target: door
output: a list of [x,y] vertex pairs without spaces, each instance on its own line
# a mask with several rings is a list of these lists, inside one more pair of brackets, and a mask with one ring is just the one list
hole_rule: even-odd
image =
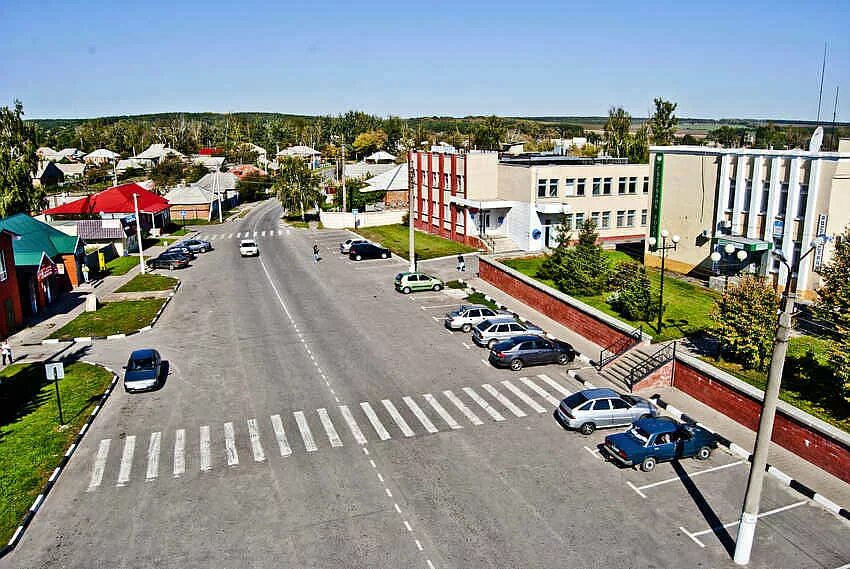
[[489,211],[482,211],[479,215],[479,231],[481,235],[487,234],[487,230],[491,227],[491,215]]
[[593,417],[597,426],[609,426],[613,424],[611,414],[610,403],[608,399],[599,399],[594,401],[593,412]]
[[30,304],[31,312],[34,315],[38,313],[38,300],[36,286],[34,277],[33,278],[28,279],[28,287]]
[[627,402],[619,398],[611,398],[612,416],[612,425],[628,425],[632,423],[631,409]]
[[4,311],[7,335],[11,333],[16,327],[16,323],[15,318],[13,302],[11,298],[4,298]]
[[657,435],[654,440],[654,456],[660,460],[673,460],[676,456],[676,450],[677,444],[672,439],[673,435],[670,433],[662,433]]

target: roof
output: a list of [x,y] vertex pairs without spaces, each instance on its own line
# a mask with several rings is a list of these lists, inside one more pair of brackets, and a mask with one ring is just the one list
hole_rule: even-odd
[[239,178],[236,175],[229,172],[225,172],[215,171],[204,176],[195,183],[196,186],[199,186],[211,192],[218,192],[235,189]]
[[119,213],[130,213],[135,211],[133,193],[138,194],[138,206],[140,211],[146,213],[157,213],[168,208],[170,204],[164,198],[153,193],[136,183],[129,183],[110,188],[101,192],[43,211],[47,215],[65,214],[78,215],[82,214]]
[[144,161],[134,158],[128,158],[119,160],[116,165],[116,170],[121,171],[126,170],[131,168],[138,169],[144,169],[146,165]]
[[191,159],[194,164],[202,165],[209,169],[215,170],[219,170],[225,161],[225,157],[218,156],[200,155],[194,155]]
[[650,418],[640,419],[634,423],[647,432],[652,433],[676,432],[679,428],[679,424],[675,419],[668,417],[656,417],[654,418]]
[[372,177],[393,169],[397,166],[392,163],[386,164],[388,163],[367,163],[362,161],[352,164],[345,164],[345,177],[348,179],[368,177]]
[[37,220],[24,213],[20,213],[0,220],[0,228],[19,234],[21,238],[12,241],[15,260],[15,264],[21,266],[37,266],[41,264],[42,257],[46,255],[51,258],[63,254],[74,254],[79,237],[68,235],[43,222]]
[[70,164],[56,163],[56,167],[63,172],[64,175],[69,176],[83,176],[86,166],[87,165],[80,163],[74,163]]
[[77,234],[80,238],[85,240],[106,239],[122,239],[126,236],[119,220],[107,220],[95,219],[93,220],[81,220],[77,222]]
[[171,190],[164,196],[172,206],[179,205],[206,204],[210,204],[213,200],[213,194],[206,189],[196,185],[191,186],[177,187]]
[[113,159],[118,158],[119,154],[104,148],[100,148],[88,154],[83,158],[87,159],[98,158]]
[[67,157],[67,158],[71,158],[83,154],[83,152],[76,148],[64,148],[56,153],[56,157],[59,159]]
[[303,145],[297,145],[284,149],[277,153],[277,156],[299,156],[303,157],[307,156],[320,155],[320,152],[310,147]]
[[373,153],[364,159],[367,161],[371,161],[375,162],[383,160],[395,161],[396,157],[388,152],[382,150]]
[[228,172],[231,173],[241,180],[245,177],[250,176],[266,176],[267,172],[251,164],[243,164],[230,168]]
[[166,147],[165,144],[151,144],[146,150],[134,157],[136,158],[145,159],[159,159],[171,155],[181,157],[185,156],[183,154],[171,148]]
[[56,156],[57,152],[53,149],[45,146],[46,147],[39,147],[36,151],[37,155],[43,158],[51,158]]
[[366,180],[367,186],[361,189],[361,193],[377,191],[395,191],[408,190],[408,165],[405,163],[397,166],[370,179]]
[[252,151],[260,155],[267,154],[267,151],[262,147],[250,142],[246,142],[239,145],[242,147],[247,148]]

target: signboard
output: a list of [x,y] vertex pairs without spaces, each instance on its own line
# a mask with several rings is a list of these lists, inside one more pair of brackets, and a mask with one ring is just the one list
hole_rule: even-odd
[[359,213],[359,209],[357,208],[352,208],[351,212],[355,215]]
[[187,215],[187,213],[185,210],[181,210],[179,211],[180,217],[185,219]]
[[45,371],[46,379],[51,380],[64,378],[64,366],[62,362],[55,363],[45,363]]
[[57,273],[57,269],[55,264],[48,258],[45,258],[46,263],[43,263],[39,268],[37,272],[37,280],[44,280]]
[[[650,216],[649,236],[655,238],[658,244],[660,235],[660,223],[663,171],[663,166],[664,154],[657,154],[653,163],[652,190]],[[658,246],[649,248],[652,250],[656,250]]]
[[783,235],[784,227],[784,221],[782,220],[775,220],[773,226],[773,234],[779,236]]

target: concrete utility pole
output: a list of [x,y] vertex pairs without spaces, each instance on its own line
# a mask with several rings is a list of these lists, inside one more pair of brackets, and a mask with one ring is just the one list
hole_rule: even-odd
[[133,192],[134,205],[136,220],[136,228],[138,248],[139,255],[140,269],[141,274],[146,273],[143,254],[141,225],[140,214],[138,204],[138,194]]
[[408,215],[409,235],[409,271],[413,273],[416,269],[415,258],[414,229],[414,185],[411,180],[410,154],[408,151],[408,174],[409,196],[409,211]]
[[346,203],[347,199],[346,197],[345,176],[345,143],[343,138],[341,145],[342,166],[341,171],[342,184],[341,188],[342,194],[342,205],[343,213],[347,211]]

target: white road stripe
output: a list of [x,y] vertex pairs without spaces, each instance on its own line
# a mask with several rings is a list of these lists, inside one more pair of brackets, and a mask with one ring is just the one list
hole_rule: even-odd
[[277,231],[277,235],[280,236],[282,235],[282,230],[278,229]]
[[[253,231],[253,237],[256,237],[258,232],[257,231]],[[247,233],[246,234],[247,236]]]
[[174,477],[178,477],[185,472],[185,429],[178,429],[175,434],[174,451],[173,474]]
[[100,441],[100,443],[93,467],[92,474],[88,490],[91,491],[100,486],[103,476],[111,442],[111,439],[105,439]]
[[280,415],[276,414],[270,417],[279,447],[281,456],[290,456],[292,452],[286,437],[282,422]]
[[368,402],[362,402],[360,405],[381,440],[386,440],[391,438],[389,433],[380,421],[376,413]]
[[414,436],[414,432],[409,426],[390,400],[384,399],[382,403],[401,430],[405,437],[409,437]]
[[236,235],[237,238],[241,237],[241,232],[237,232]]
[[534,391],[548,402],[551,404],[557,406],[561,402],[528,378],[520,378],[520,380],[528,387]]
[[438,309],[452,307],[458,306],[455,304],[444,304],[442,305],[423,306],[419,307],[423,310],[434,309]]
[[[763,512],[758,515],[759,518],[763,518],[775,514],[801,506],[806,503],[806,499],[801,501],[791,504]],[[738,525],[742,520],[736,520],[736,521],[725,524],[719,527],[714,527],[702,530],[703,531],[694,532],[694,538],[720,529],[720,527],[727,528]]]
[[159,460],[161,437],[161,432],[152,432],[149,443],[147,461],[146,480],[150,481],[156,479],[158,475]]
[[263,238],[266,234],[266,231],[264,230],[262,231],[261,232],[261,236],[263,236]]
[[260,436],[256,419],[248,419],[247,423],[253,456],[256,462],[263,462],[265,458],[264,450],[261,443]]
[[463,346],[468,350],[471,350],[471,346],[465,342],[462,342]]
[[431,406],[442,418],[447,423],[451,429],[461,429],[462,427],[445,409],[436,399],[432,394],[428,393],[423,395],[424,398]]
[[125,437],[124,445],[117,483],[118,486],[124,486],[129,480],[131,472],[136,438],[134,435],[129,435]]
[[558,383],[553,380],[547,375],[543,374],[539,374],[537,377],[542,380],[553,388],[561,393],[565,396],[571,395],[571,391],[565,388]]
[[332,447],[341,447],[343,444],[329,416],[327,409],[323,408],[319,408],[317,411],[330,443]]
[[229,233],[227,236],[228,240],[229,239],[233,237],[233,233]]
[[293,413],[294,416],[307,452],[313,452],[317,450],[317,448],[311,431],[305,417],[304,412],[298,411]]
[[513,402],[499,392],[490,384],[482,384],[482,388],[486,391],[517,417],[525,417],[527,414],[516,406]]
[[539,404],[513,384],[508,380],[503,380],[501,383],[518,398],[538,413],[543,413],[546,409]]
[[630,481],[626,481],[627,485],[632,489],[640,496],[643,498],[647,498],[647,496],[637,487]]
[[485,400],[478,395],[472,388],[464,387],[464,392],[483,409],[496,421],[503,421],[506,419]]
[[[742,464],[745,462],[743,461],[738,461],[736,462],[730,463],[699,471],[687,473],[687,477],[690,478],[704,474],[721,470]],[[681,481],[681,477],[674,477],[668,479],[637,487],[637,489],[642,490],[673,482]]]
[[582,447],[595,458],[599,460],[604,460],[604,459],[601,455],[598,449],[592,449],[587,446]]
[[226,457],[228,466],[234,466],[239,464],[238,454],[235,443],[235,430],[232,422],[226,422],[224,424]]
[[200,471],[209,471],[211,468],[211,455],[210,432],[210,426],[200,426]]
[[410,396],[404,396],[403,400],[411,410],[426,430],[431,434],[439,432],[438,430],[419,406]]
[[351,432],[358,444],[363,445],[367,444],[367,441],[359,427],[355,421],[353,416],[347,405],[340,405],[339,408],[341,413]]
[[477,425],[482,425],[483,421],[476,415],[450,390],[444,390],[443,393],[449,401],[463,413],[472,424]]

